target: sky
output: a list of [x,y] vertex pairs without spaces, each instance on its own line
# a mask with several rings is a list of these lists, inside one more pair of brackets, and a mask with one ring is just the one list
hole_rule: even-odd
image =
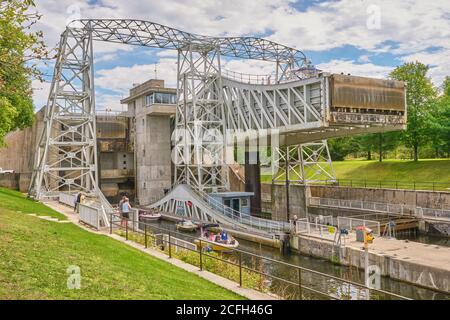
[[[303,51],[316,67],[323,71],[381,78],[386,78],[395,67],[406,62],[419,61],[430,66],[429,76],[436,86],[440,86],[445,76],[450,75],[450,0],[353,0],[331,1],[303,0],[123,0],[36,0],[37,11],[43,15],[36,28],[44,32],[45,41],[49,48],[54,48],[67,24],[75,18],[107,18],[148,20],[189,32],[211,36],[256,36],[265,38]],[[94,42],[94,60],[96,99],[97,109],[121,110],[120,99],[126,97],[133,84],[143,82],[151,78],[165,79],[167,86],[176,86],[176,51],[113,44],[102,42]],[[271,73],[273,66],[265,62],[245,60],[227,60],[222,63],[225,69],[246,73],[259,74]],[[45,74],[46,82],[33,81],[35,109],[39,109],[46,104],[54,64],[50,62],[39,66]]]

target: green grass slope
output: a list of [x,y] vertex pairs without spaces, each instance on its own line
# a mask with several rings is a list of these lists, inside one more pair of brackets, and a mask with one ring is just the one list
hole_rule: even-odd
[[[344,180],[343,185],[350,185],[350,180],[354,181],[353,186],[365,186],[363,185],[378,187],[380,180],[382,187],[389,188],[401,188],[410,189],[414,188],[414,183],[416,183],[416,188],[428,190],[434,189],[432,182],[436,182],[435,187],[436,190],[448,190],[450,187],[450,159],[431,159],[429,160],[419,160],[418,162],[401,160],[387,160],[380,162],[376,160],[372,161],[355,160],[339,161],[334,161],[333,164],[337,179]],[[272,176],[264,175],[261,180],[265,183],[271,183]],[[371,181],[365,184],[364,180]]]
[[[152,257],[108,237],[91,233],[71,224],[60,224],[43,220],[10,210],[9,203],[0,202],[0,299],[168,299],[240,299],[241,297],[195,275],[173,266],[166,262]],[[72,265],[80,267],[81,276],[81,288],[77,290],[67,288],[67,268]],[[26,199],[16,198],[13,208],[25,212],[27,208],[33,211]],[[9,193],[2,189],[2,200]]]
[[336,173],[338,179],[356,179],[379,180],[395,180],[411,182],[423,182],[427,181],[432,182],[445,182],[450,183],[450,159],[438,159],[434,160],[421,160],[417,162],[412,161],[392,160],[386,160],[382,162],[376,161],[345,161],[333,162]]
[[0,208],[6,208],[15,211],[20,211],[24,213],[32,213],[43,216],[50,216],[62,220],[66,220],[66,217],[62,214],[46,206],[39,202],[27,198],[21,193],[17,191],[5,188],[0,188]]

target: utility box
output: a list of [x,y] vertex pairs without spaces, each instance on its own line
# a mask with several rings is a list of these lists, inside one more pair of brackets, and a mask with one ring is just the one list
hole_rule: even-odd
[[361,242],[365,242],[364,236],[367,235],[368,241],[369,243],[373,242],[371,240],[373,239],[372,232],[373,232],[371,229],[364,226],[358,226],[356,229],[356,241]]

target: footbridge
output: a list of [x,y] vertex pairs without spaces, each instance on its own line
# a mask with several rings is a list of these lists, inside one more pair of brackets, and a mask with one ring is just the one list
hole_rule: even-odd
[[290,223],[286,222],[269,220],[253,217],[235,210],[222,204],[205,193],[201,193],[192,189],[189,185],[180,184],[176,186],[172,191],[160,200],[149,206],[151,208],[156,208],[167,213],[176,215],[197,221],[218,223],[225,227],[231,228],[235,230],[246,232],[270,238],[291,231]]
[[[45,113],[45,125],[37,147],[29,194],[36,199],[57,197],[60,192],[84,191],[91,196],[97,196],[101,204],[108,205],[98,186],[98,167],[95,116],[96,109],[93,64],[94,41],[99,41],[174,50],[178,53],[177,74],[177,102],[173,140],[174,186],[187,185],[200,195],[208,192],[230,190],[229,165],[235,163],[230,154],[235,143],[243,143],[246,150],[256,147],[257,151],[266,146],[272,150],[275,180],[291,180],[291,171],[299,176],[295,180],[302,183],[324,179],[333,181],[334,175],[326,139],[353,134],[403,129],[406,123],[405,86],[400,82],[325,73],[316,69],[302,51],[264,39],[253,37],[213,37],[194,34],[148,21],[124,19],[86,19],[73,21],[62,33],[51,86]],[[208,219],[233,223],[239,228],[254,227],[258,220],[238,215],[229,216],[227,210],[215,207],[203,197],[203,202],[185,187],[175,188],[163,201],[153,205],[171,209],[181,198],[191,200]],[[223,60],[250,59],[264,61],[274,67],[272,74],[259,77],[225,71]],[[201,213],[186,208],[186,214],[197,215]],[[263,137],[270,145],[261,143]]]

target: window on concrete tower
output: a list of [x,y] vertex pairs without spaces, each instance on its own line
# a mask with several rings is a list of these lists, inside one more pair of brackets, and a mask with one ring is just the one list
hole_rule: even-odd
[[151,95],[146,96],[146,105],[149,106],[153,104],[175,104],[176,102],[176,94],[168,93],[154,93]]

